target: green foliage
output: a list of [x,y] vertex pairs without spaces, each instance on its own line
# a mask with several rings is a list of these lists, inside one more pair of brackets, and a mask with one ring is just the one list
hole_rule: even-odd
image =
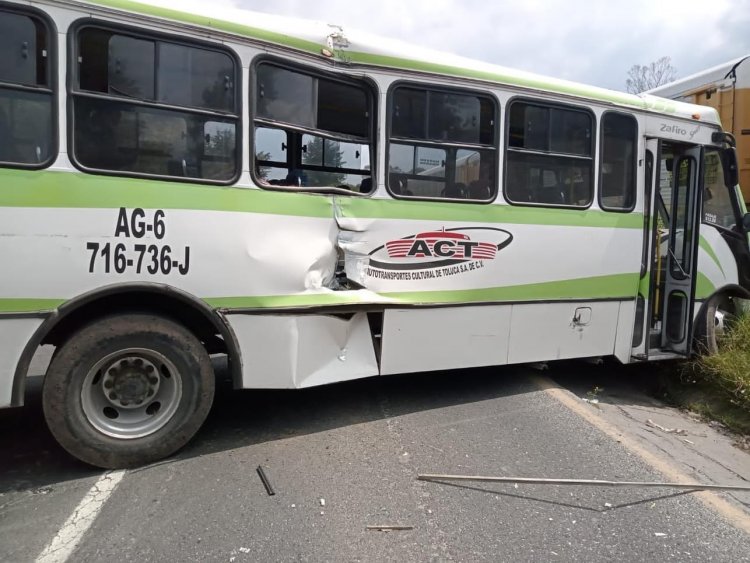
[[732,403],[750,412],[750,314],[745,313],[731,322],[728,329],[719,342],[719,353],[702,357],[698,360],[697,367],[706,382],[715,384],[730,396]]

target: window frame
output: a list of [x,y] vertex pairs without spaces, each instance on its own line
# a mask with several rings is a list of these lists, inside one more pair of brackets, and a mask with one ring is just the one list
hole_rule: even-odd
[[11,4],[0,1],[0,11],[34,18],[44,25],[47,33],[47,59],[48,63],[47,76],[49,83],[48,88],[10,83],[0,81],[0,88],[4,90],[11,90],[35,93],[44,93],[49,95],[51,99],[50,115],[51,119],[50,130],[50,146],[49,157],[41,163],[23,163],[8,161],[0,161],[0,169],[5,168],[29,170],[38,170],[49,168],[57,159],[60,147],[59,138],[59,94],[58,33],[57,28],[53,20],[46,12],[34,7],[23,5]]
[[[493,92],[474,88],[468,88],[439,84],[435,84],[404,79],[392,82],[386,93],[386,115],[384,151],[385,155],[384,184],[389,195],[394,199],[408,201],[424,201],[471,204],[491,204],[496,201],[500,192],[500,178],[501,150],[499,145],[502,116],[502,106],[499,99]],[[408,196],[394,193],[389,185],[390,171],[390,146],[392,142],[392,116],[394,100],[394,91],[399,88],[409,88],[443,94],[471,95],[489,100],[493,104],[495,121],[492,146],[480,144],[453,142],[442,142],[429,139],[410,139],[396,140],[396,144],[427,147],[440,149],[446,147],[483,151],[493,151],[496,157],[494,165],[495,180],[494,187],[489,198],[485,199],[434,197]],[[429,113],[425,119],[429,121]]]
[[[605,110],[600,116],[598,125],[599,133],[599,149],[597,184],[596,188],[598,205],[601,210],[612,213],[630,213],[634,211],[637,206],[638,198],[638,172],[640,129],[638,121],[635,114],[612,110]],[[635,138],[633,166],[633,201],[630,207],[626,208],[619,208],[605,207],[602,201],[602,187],[604,144],[604,136],[603,131],[604,121],[607,115],[617,115],[621,117],[626,117],[635,123]]]
[[[596,114],[590,107],[553,101],[521,95],[509,98],[506,103],[505,110],[503,161],[503,175],[502,190],[504,199],[508,204],[521,207],[547,208],[576,210],[580,211],[590,209],[596,200],[596,167],[598,122]],[[591,185],[591,197],[589,202],[586,206],[561,204],[528,202],[521,202],[515,201],[508,196],[507,184],[508,178],[508,156],[509,152],[584,160],[588,159],[591,163],[590,181]],[[587,157],[569,154],[526,149],[514,149],[509,147],[510,135],[511,107],[515,102],[520,102],[543,107],[567,110],[588,114],[592,121],[592,138],[590,142],[591,150],[591,156]]]
[[[264,190],[302,193],[347,195],[357,197],[371,197],[376,190],[378,136],[378,102],[380,93],[377,82],[366,76],[355,76],[346,75],[272,54],[263,53],[254,57],[249,65],[250,75],[248,92],[249,100],[249,137],[248,146],[251,178],[254,184]],[[256,129],[260,127],[285,131],[293,131],[302,135],[310,135],[328,140],[344,142],[360,142],[362,138],[342,133],[336,133],[274,120],[258,116],[257,105],[257,67],[265,63],[280,68],[314,77],[359,87],[366,93],[370,111],[368,118],[368,145],[370,153],[370,174],[361,174],[361,169],[340,168],[343,173],[360,175],[364,178],[371,177],[371,187],[370,192],[362,193],[334,186],[324,187],[272,185],[257,175],[258,161],[255,156]],[[312,171],[331,172],[331,167],[307,164],[304,169]],[[281,161],[265,161],[281,165]],[[289,155],[287,154],[287,165],[289,165]]]
[[[75,167],[84,172],[98,175],[148,179],[184,183],[216,185],[233,185],[241,178],[243,166],[242,160],[243,150],[243,111],[242,88],[243,70],[241,59],[233,49],[225,44],[206,41],[189,37],[124,25],[111,21],[93,18],[81,18],[72,23],[68,32],[67,123],[68,153],[70,161]],[[132,171],[122,171],[88,167],[79,162],[76,157],[74,108],[75,100],[80,97],[129,104],[136,106],[215,118],[235,122],[235,173],[231,178],[224,180],[166,175]],[[234,113],[210,109],[176,105],[155,101],[146,101],[126,96],[114,95],[86,91],[79,88],[78,41],[80,32],[87,27],[122,34],[134,38],[167,43],[217,52],[229,56],[234,66]],[[158,74],[158,55],[155,54],[155,63],[154,76]]]

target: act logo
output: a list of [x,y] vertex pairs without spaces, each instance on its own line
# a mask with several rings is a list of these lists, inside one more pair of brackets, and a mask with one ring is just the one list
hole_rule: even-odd
[[399,239],[391,240],[369,253],[370,258],[369,267],[384,270],[421,270],[446,267],[467,263],[493,261],[497,256],[498,252],[509,245],[513,239],[513,234],[503,229],[483,227],[461,227],[422,232]]

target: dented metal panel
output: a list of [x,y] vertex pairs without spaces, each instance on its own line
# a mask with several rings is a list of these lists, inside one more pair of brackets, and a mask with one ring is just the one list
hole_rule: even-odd
[[377,375],[378,367],[366,313],[358,313],[348,317],[317,315],[227,315],[228,319],[239,341],[243,360],[243,388],[301,388]]

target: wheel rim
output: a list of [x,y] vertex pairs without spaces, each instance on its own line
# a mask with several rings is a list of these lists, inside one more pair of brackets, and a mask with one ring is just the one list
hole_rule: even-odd
[[149,435],[163,427],[172,417],[178,408],[182,395],[182,378],[173,363],[161,353],[149,349],[129,348],[108,355],[95,364],[86,375],[81,393],[83,411],[89,422],[99,431],[114,438],[133,439]]

